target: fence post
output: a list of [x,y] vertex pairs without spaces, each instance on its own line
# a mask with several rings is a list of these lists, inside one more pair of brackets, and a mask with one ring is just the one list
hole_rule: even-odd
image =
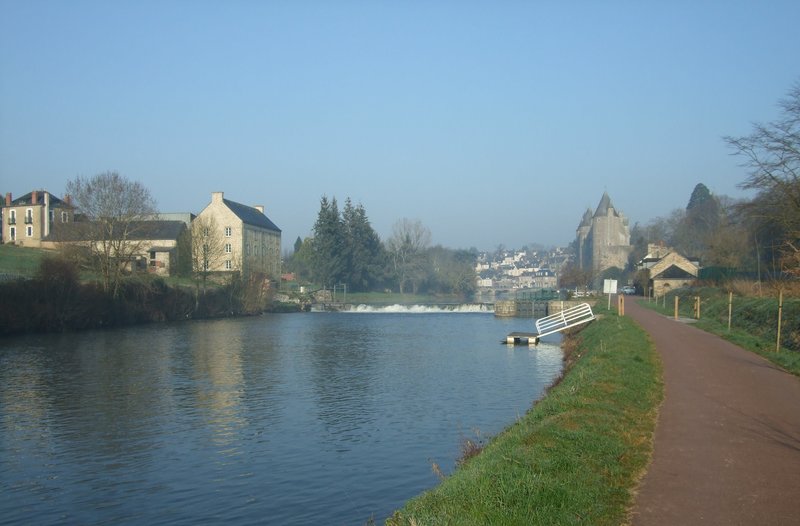
[[732,291],[729,291],[728,312],[728,331],[730,332],[731,328],[732,308]]
[[695,296],[695,308],[694,308],[696,319],[700,319],[701,315],[700,310],[701,312],[701,300],[700,296]]
[[679,297],[676,295],[674,298],[674,319],[678,321],[679,315]]
[[777,332],[776,352],[780,351],[781,328],[782,314],[783,291],[781,288],[779,295],[778,319]]

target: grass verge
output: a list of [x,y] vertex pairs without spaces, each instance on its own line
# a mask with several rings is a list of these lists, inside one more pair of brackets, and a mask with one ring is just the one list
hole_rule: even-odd
[[702,288],[684,289],[667,295],[666,302],[658,303],[641,299],[641,304],[668,316],[674,316],[674,297],[677,292],[679,299],[679,316],[687,318],[695,318],[693,307],[695,297],[701,297],[701,318],[693,323],[696,327],[721,337],[743,348],[760,355],[776,365],[795,375],[800,377],[800,298],[784,298],[782,317],[782,344],[780,350],[776,350],[778,302],[777,298],[763,297],[748,297],[734,296],[731,306],[731,330],[728,329],[728,295],[726,291],[708,287]]
[[654,348],[647,336],[632,320],[601,309],[601,317],[571,338],[567,371],[562,379],[518,421],[488,443],[480,454],[466,461],[437,487],[413,499],[386,521],[387,526],[411,525],[558,524],[618,524],[626,522],[634,490],[649,461],[658,407],[662,399],[661,365]]

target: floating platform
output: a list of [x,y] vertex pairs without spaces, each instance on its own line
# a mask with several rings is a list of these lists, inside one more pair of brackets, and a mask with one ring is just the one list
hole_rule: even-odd
[[595,317],[588,303],[583,303],[564,310],[558,313],[536,320],[535,325],[538,333],[514,332],[509,334],[504,343],[511,344],[520,344],[537,345],[541,337],[561,331],[574,326],[594,320]]
[[537,345],[539,342],[539,333],[517,332],[511,332],[502,343],[517,345]]

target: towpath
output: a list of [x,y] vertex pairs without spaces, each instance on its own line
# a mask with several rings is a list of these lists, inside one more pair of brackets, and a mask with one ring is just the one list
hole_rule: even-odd
[[800,379],[781,370],[759,356],[687,324],[659,314],[627,298],[624,310],[649,333],[662,359],[664,368],[665,396],[656,426],[653,459],[638,489],[632,516],[632,525],[800,525]]

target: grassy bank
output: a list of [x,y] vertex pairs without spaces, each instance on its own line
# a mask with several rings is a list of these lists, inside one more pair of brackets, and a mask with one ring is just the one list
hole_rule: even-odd
[[437,487],[410,501],[386,521],[387,525],[582,524],[619,524],[625,522],[634,489],[649,460],[658,406],[662,398],[661,367],[654,349],[644,332],[630,320],[607,311],[571,339],[568,371],[559,383],[521,419],[489,442],[480,454],[467,460]]
[[695,297],[700,297],[700,318],[694,322],[698,328],[717,335],[737,345],[760,355],[793,374],[800,376],[800,297],[784,295],[781,320],[781,349],[776,351],[779,302],[776,291],[759,296],[734,293],[731,304],[731,329],[728,329],[729,296],[727,290],[709,287],[679,289],[656,302],[646,301],[641,303],[668,316],[674,316],[674,297],[679,297],[679,316],[687,318],[695,318],[693,305]]
[[15,277],[20,276],[27,277],[31,277],[35,274],[39,267],[40,263],[46,252],[41,249],[22,247],[9,244],[0,244],[0,275],[6,275],[10,277]]

